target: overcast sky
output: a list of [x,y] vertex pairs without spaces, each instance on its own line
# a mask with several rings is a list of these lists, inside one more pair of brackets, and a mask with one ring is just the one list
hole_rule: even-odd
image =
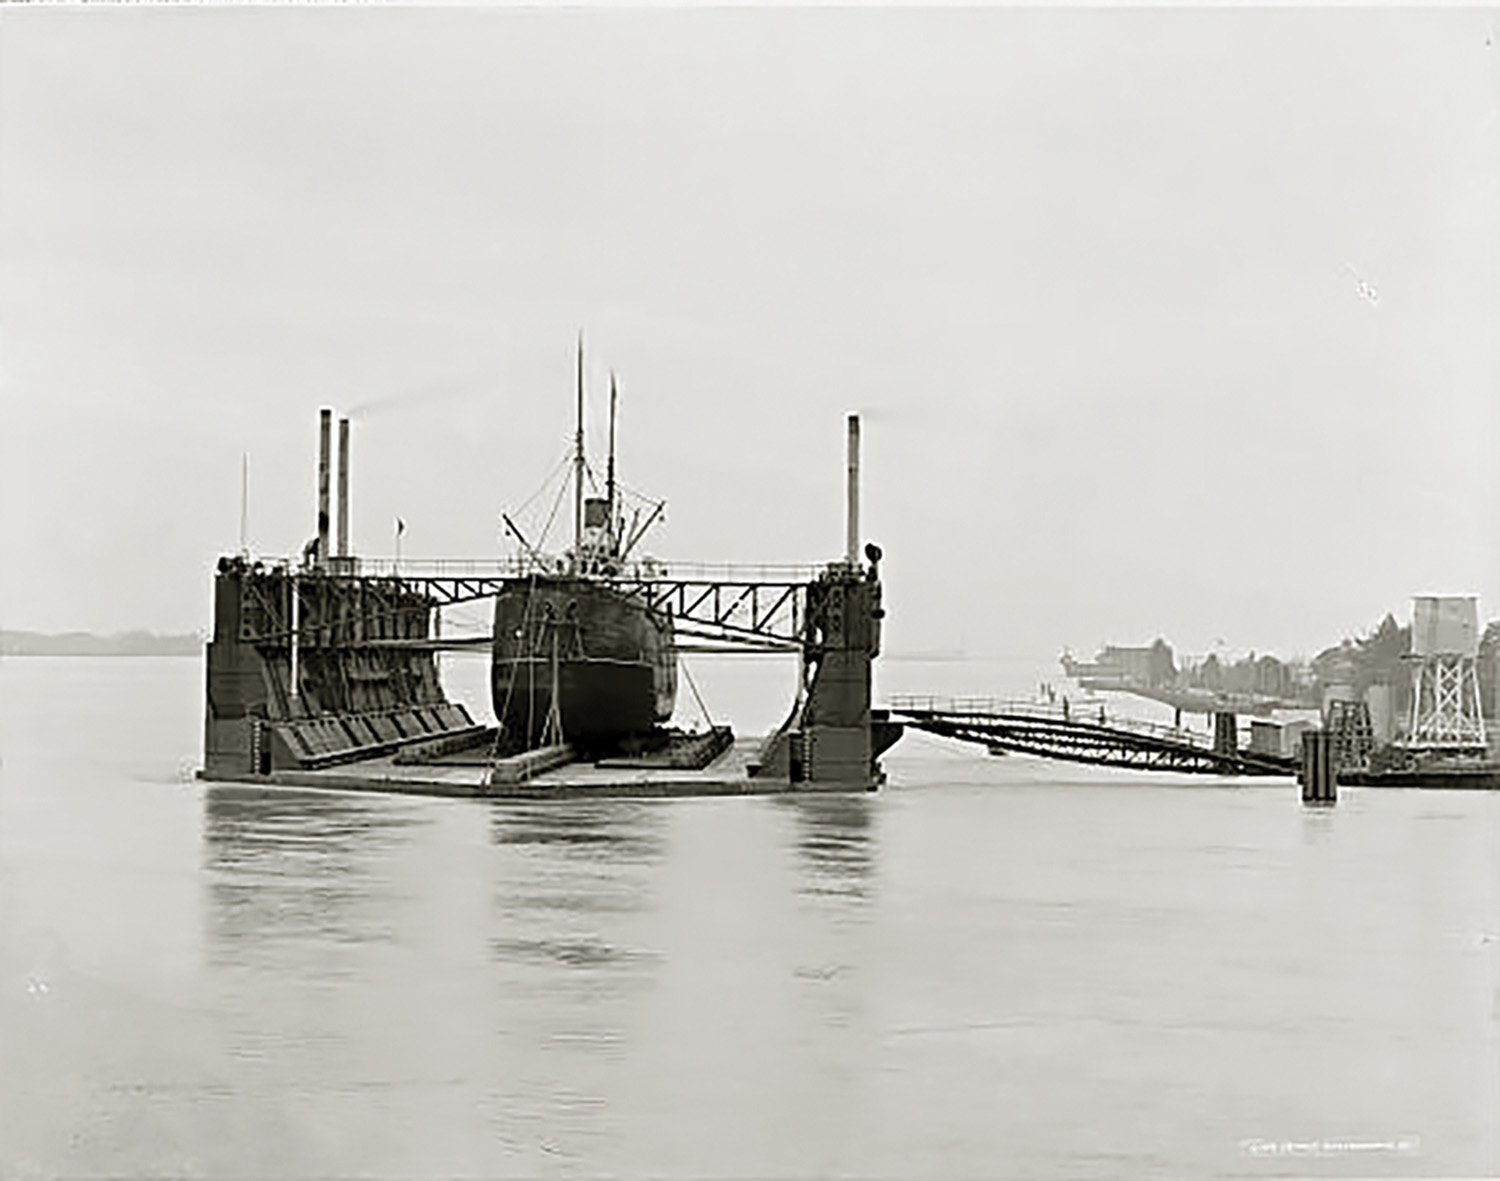
[[407,555],[484,556],[499,552],[498,513],[530,497],[569,445],[575,334],[587,335],[592,442],[600,447],[609,368],[620,374],[622,476],[670,505],[648,549],[679,561],[825,561],[841,552],[844,413],[865,413],[866,533],[885,547],[889,647],[1040,657],[1109,640],[1306,654],[1408,608],[1413,593],[1479,593],[1486,618],[1500,606],[1500,33],[1493,13],[1425,10],[568,10],[307,8],[9,9],[0,11],[0,616],[5,627],[187,630],[208,625],[212,562],[238,545],[241,454],[250,453],[250,542],[263,553],[292,553],[315,531],[316,409],[354,410],[353,534],[357,550],[387,556],[399,514]]

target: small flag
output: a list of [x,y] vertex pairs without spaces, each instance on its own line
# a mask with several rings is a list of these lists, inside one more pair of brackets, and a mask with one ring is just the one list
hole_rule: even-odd
[[398,517],[396,520],[396,534],[399,536],[405,531],[405,521]]

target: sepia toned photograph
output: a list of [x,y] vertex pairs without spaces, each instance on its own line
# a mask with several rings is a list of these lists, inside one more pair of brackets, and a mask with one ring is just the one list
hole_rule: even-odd
[[1500,9],[1425,7],[0,3],[0,1178],[439,1179],[1500,1178]]

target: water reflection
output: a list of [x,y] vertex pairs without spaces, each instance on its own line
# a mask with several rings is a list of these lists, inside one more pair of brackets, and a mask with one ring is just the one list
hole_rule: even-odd
[[493,842],[498,846],[536,847],[560,854],[575,853],[586,858],[607,855],[612,862],[639,863],[659,860],[663,850],[663,829],[659,805],[623,800],[549,802],[533,805],[498,805],[492,819]]
[[1304,805],[1301,809],[1301,841],[1304,846],[1314,846],[1328,844],[1335,835],[1337,819],[1333,808],[1323,807],[1311,807]]
[[799,893],[814,896],[822,895],[864,900],[870,891],[877,852],[874,837],[875,801],[866,795],[834,795],[830,794],[778,798],[777,803],[792,810],[796,819],[796,848],[804,871],[799,884]]
[[540,805],[498,805],[490,818],[492,842],[499,855],[493,880],[494,921],[489,946],[494,961],[517,972],[516,982],[524,987],[534,970],[543,969],[554,983],[556,968],[574,974],[574,982],[591,991],[612,991],[624,976],[648,975],[662,954],[647,943],[640,929],[653,905],[655,873],[666,857],[665,817],[661,808],[649,803],[619,800],[551,802]]
[[1420,1157],[1356,1155],[1318,1161],[1320,1174],[1481,1175],[1496,1161],[1496,807],[1495,793],[1350,790],[1335,809],[1302,810],[1292,787],[1198,791],[1109,776],[1065,785],[1038,761],[903,757],[908,783],[871,796],[517,805],[142,783],[136,771],[195,748],[201,665],[184,660],[168,685],[117,660],[105,679],[68,661],[0,661],[0,719],[88,719],[93,754],[115,752],[104,774],[48,726],[9,726],[0,794],[0,1174],[30,1176],[436,1177],[705,1176],[1262,1176],[1309,1162],[1247,1156],[1242,1144],[1420,1135]]
[[388,900],[393,888],[386,864],[413,839],[419,813],[397,800],[351,797],[313,791],[269,791],[214,784],[204,794],[202,853],[209,885],[209,933],[211,946],[219,957],[242,962],[258,946],[264,948],[288,940],[350,944],[393,941],[394,933]]

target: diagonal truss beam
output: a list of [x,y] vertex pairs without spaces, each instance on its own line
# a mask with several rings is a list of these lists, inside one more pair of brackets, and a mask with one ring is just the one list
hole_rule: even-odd
[[1228,754],[1187,738],[1128,729],[1122,725],[1040,717],[1034,715],[892,708],[892,715],[902,715],[915,729],[999,749],[1067,761],[1129,769],[1181,771],[1202,774],[1288,775],[1292,769],[1290,761],[1243,752]]
[[[601,580],[654,609],[671,615],[679,632],[687,637],[719,644],[712,651],[796,651],[802,644],[802,623],[805,617],[806,583],[791,581],[684,579],[633,576]],[[321,574],[300,576],[304,578],[359,584],[370,590],[424,596],[435,606],[442,607],[493,598],[517,578],[485,575],[407,575],[351,576]],[[288,604],[272,602],[255,578],[248,582],[257,598],[262,626],[241,637],[253,643],[285,643],[289,637]]]
[[687,580],[638,578],[617,580],[612,584],[622,592],[639,598],[645,605],[671,615],[680,630],[687,624],[733,640],[763,640],[781,650],[802,644],[801,624],[805,614],[805,583],[787,582]]

